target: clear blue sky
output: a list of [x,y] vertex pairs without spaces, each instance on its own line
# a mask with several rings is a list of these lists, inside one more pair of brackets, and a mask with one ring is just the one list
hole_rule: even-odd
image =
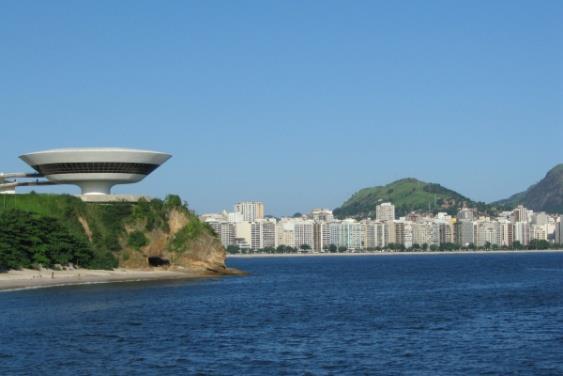
[[[264,200],[268,214],[284,215],[317,207],[336,207],[357,189],[408,176],[439,183],[477,200],[490,201],[506,197],[539,180],[551,166],[563,161],[563,1],[210,1],[5,1],[0,4],[0,119],[1,128],[0,171],[27,170],[17,156],[28,151],[71,146],[119,146],[153,149],[172,153],[175,157],[137,186],[120,186],[116,191],[162,196],[169,192],[180,193],[197,212],[217,211],[243,199]],[[55,190],[76,193],[78,189],[71,186]],[[53,191],[51,186],[37,191]]]

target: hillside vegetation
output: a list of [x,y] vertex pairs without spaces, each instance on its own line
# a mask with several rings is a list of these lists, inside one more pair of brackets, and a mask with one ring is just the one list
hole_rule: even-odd
[[526,191],[518,193],[506,199],[496,202],[496,204],[507,206],[512,208],[520,204],[536,211],[544,211],[550,213],[563,213],[563,164],[558,164],[550,170],[542,180],[535,184],[529,187]]
[[401,216],[407,214],[412,211],[427,211],[434,212],[443,211],[454,214],[464,206],[475,207],[485,211],[489,209],[484,203],[475,202],[464,196],[452,190],[446,188],[438,184],[425,182],[412,178],[406,178],[391,183],[384,186],[371,187],[362,189],[354,194],[338,208],[334,210],[334,214],[338,217],[375,217],[375,209],[378,204],[384,202],[390,202],[394,204],[396,208],[396,215]]
[[187,207],[178,196],[170,195],[164,200],[154,199],[149,201],[143,200],[136,203],[120,203],[102,204],[86,203],[71,195],[49,195],[32,193],[23,195],[0,195],[0,270],[72,264],[88,268],[147,267],[149,257],[158,258],[177,266],[220,271],[224,268],[225,251],[211,228],[199,220]]

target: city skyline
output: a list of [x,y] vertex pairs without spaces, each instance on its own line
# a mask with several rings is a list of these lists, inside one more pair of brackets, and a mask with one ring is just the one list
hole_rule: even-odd
[[381,202],[375,208],[375,218],[335,218],[331,209],[317,208],[308,213],[287,217],[269,217],[264,215],[265,203],[256,201],[242,202],[233,205],[233,212],[205,213],[199,218],[211,226],[229,253],[251,252],[281,253],[294,252],[321,253],[393,250],[427,250],[483,249],[490,250],[529,247],[544,249],[562,244],[563,224],[563,215],[531,210],[521,205],[511,210],[502,211],[493,216],[479,212],[476,208],[463,208],[454,215],[445,212],[429,213],[413,211],[403,216],[395,216],[395,206],[390,202]]
[[[61,2],[28,4],[15,2],[4,4],[0,20],[0,41],[11,54],[0,63],[2,109],[0,115],[8,140],[0,151],[1,171],[20,171],[26,167],[14,157],[35,150],[65,147],[130,147],[167,151],[176,156],[151,178],[133,187],[116,187],[116,193],[144,194],[161,197],[168,193],[179,193],[199,213],[218,210],[237,200],[255,198],[268,202],[275,215],[291,214],[309,207],[336,207],[358,189],[409,177],[440,184],[478,201],[492,202],[523,190],[543,177],[544,172],[562,160],[559,145],[563,135],[563,111],[560,99],[563,82],[563,4],[558,2],[502,1],[491,3],[416,3],[360,2],[355,5],[336,1],[296,4],[249,1],[238,5],[189,2],[159,4],[123,2],[108,5]],[[49,187],[48,191],[78,193],[73,187]]]

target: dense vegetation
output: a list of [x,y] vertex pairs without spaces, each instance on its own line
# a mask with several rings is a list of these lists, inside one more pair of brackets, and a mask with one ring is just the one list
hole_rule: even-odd
[[550,213],[563,213],[563,164],[559,164],[551,169],[541,181],[533,185],[523,192],[518,193],[505,200],[498,201],[496,204],[503,205],[512,208],[520,204],[536,211],[544,211]]
[[171,247],[179,252],[186,251],[188,242],[205,232],[211,233],[209,227],[201,223],[178,196],[170,195],[164,199],[142,200],[136,203],[122,203],[100,204],[86,203],[73,196],[67,195],[49,195],[32,193],[23,195],[0,195],[0,270],[36,267],[51,267],[71,264],[89,268],[108,269],[118,267],[118,255],[126,246],[138,251],[149,243],[147,234],[154,230],[169,232],[168,217],[172,210],[181,211],[188,219],[188,223],[173,239]]
[[477,208],[481,211],[487,211],[490,209],[485,203],[475,202],[464,196],[452,190],[445,188],[438,184],[423,182],[413,178],[409,178],[399,180],[383,186],[364,188],[353,195],[340,207],[334,210],[334,215],[341,218],[348,217],[375,217],[375,209],[378,204],[382,202],[390,202],[394,204],[396,209],[396,215],[401,216],[407,214],[412,211],[428,211],[433,212],[444,211],[450,214],[454,214],[465,205]]
[[65,265],[71,263],[75,265],[89,265],[95,257],[94,252],[86,237],[71,233],[57,218],[37,214],[16,209],[11,209],[0,212],[0,270],[22,268],[28,268],[38,265],[52,267],[58,264]]
[[205,232],[214,234],[214,230],[206,223],[202,222],[198,220],[193,220],[195,221],[191,221],[174,235],[169,245],[169,250],[176,252],[183,252],[187,250],[192,242],[199,237]]

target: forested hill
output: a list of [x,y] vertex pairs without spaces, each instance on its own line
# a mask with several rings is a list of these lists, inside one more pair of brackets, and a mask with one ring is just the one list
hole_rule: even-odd
[[489,208],[483,203],[475,202],[468,198],[452,190],[446,188],[438,184],[425,182],[412,178],[406,178],[391,183],[384,186],[371,187],[362,189],[354,194],[338,208],[334,210],[334,215],[341,218],[346,217],[356,217],[360,218],[371,217],[375,217],[375,209],[378,204],[382,202],[390,202],[394,204],[396,208],[396,215],[401,216],[407,214],[412,211],[430,211],[434,212],[445,211],[451,214],[455,214],[460,209],[465,206],[478,208],[484,212]]
[[144,267],[148,266],[148,257],[157,257],[179,266],[221,271],[225,268],[225,251],[211,228],[197,218],[176,195],[168,195],[165,200],[154,199],[150,201],[142,200],[136,203],[120,203],[102,204],[86,203],[71,195],[32,194],[0,195],[0,270],[37,267],[50,267],[70,264],[87,268]]
[[535,184],[529,187],[526,191],[518,193],[506,199],[498,201],[496,204],[504,205],[508,207],[514,207],[519,204],[521,204],[530,209],[537,211],[544,211],[550,213],[563,213],[563,164],[558,164],[550,170],[542,180]]

